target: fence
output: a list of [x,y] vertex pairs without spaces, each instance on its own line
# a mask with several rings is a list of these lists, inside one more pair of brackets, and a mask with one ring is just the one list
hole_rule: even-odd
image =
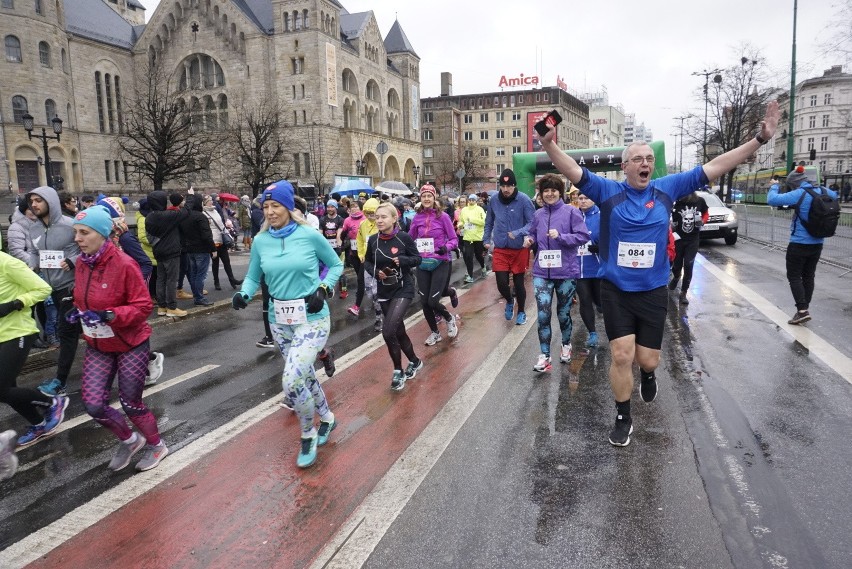
[[[756,205],[737,204],[732,206],[737,214],[739,225],[739,236],[769,246],[785,250],[789,240],[793,211],[789,209],[783,210],[768,206]],[[852,212],[844,211],[841,216],[836,235],[825,240],[821,257],[821,261],[847,269],[852,273]]]

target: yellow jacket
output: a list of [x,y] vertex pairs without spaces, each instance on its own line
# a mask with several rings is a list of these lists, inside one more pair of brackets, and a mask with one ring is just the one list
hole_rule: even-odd
[[364,262],[366,254],[367,242],[367,238],[371,235],[378,233],[378,230],[375,221],[367,218],[359,225],[358,233],[356,238],[357,250],[358,255],[362,263]]
[[0,343],[38,333],[38,329],[32,316],[30,308],[50,295],[52,289],[50,285],[29,268],[25,263],[11,256],[4,252],[0,252],[0,303],[20,300],[25,307],[21,310],[12,312],[4,317],[0,318]]

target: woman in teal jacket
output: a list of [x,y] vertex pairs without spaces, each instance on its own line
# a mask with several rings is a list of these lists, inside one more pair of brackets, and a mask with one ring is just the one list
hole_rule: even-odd
[[[297,467],[304,468],[311,466],[317,459],[317,447],[325,444],[337,423],[314,371],[314,361],[327,342],[330,329],[329,310],[325,302],[343,272],[343,263],[322,235],[307,225],[296,210],[293,187],[288,181],[282,180],[267,187],[261,195],[265,221],[252,244],[249,267],[241,289],[232,299],[233,307],[238,310],[245,307],[258,289],[262,276],[269,289],[269,320],[273,337],[285,360],[282,382],[285,398],[292,402],[301,424],[301,439]],[[320,279],[320,261],[329,268],[324,278]],[[314,424],[314,413],[319,414],[320,421],[318,429]]]

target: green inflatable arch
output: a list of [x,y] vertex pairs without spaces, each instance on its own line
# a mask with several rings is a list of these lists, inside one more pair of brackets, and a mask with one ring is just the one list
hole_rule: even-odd
[[[532,153],[517,153],[513,155],[513,168],[518,189],[532,198],[535,193],[535,177],[551,172],[558,172],[545,152],[534,152]],[[618,147],[572,150],[564,152],[592,172],[603,172],[620,170],[622,152],[625,146]],[[655,154],[655,167],[652,173],[652,179],[667,175],[667,168],[663,141],[655,141],[648,144]]]

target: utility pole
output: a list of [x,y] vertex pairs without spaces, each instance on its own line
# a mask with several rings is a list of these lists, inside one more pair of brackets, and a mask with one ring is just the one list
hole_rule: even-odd
[[701,72],[693,72],[692,76],[704,76],[705,78],[704,92],[705,102],[704,130],[703,143],[703,163],[708,162],[707,149],[707,132],[708,122],[709,76],[714,74],[714,83],[720,84],[722,80],[720,73],[722,69],[715,69],[710,71],[704,70]]
[[678,171],[681,172],[683,171],[682,164],[683,137],[683,124],[686,119],[691,118],[687,116],[674,117],[674,119],[680,121],[680,125],[679,129],[680,133],[680,143],[678,165]]
[[793,23],[792,58],[791,65],[791,82],[789,102],[788,132],[787,136],[786,161],[786,170],[788,174],[792,172],[793,162],[794,140],[793,134],[794,124],[795,98],[796,76],[796,32],[797,10],[797,0],[794,0]]

